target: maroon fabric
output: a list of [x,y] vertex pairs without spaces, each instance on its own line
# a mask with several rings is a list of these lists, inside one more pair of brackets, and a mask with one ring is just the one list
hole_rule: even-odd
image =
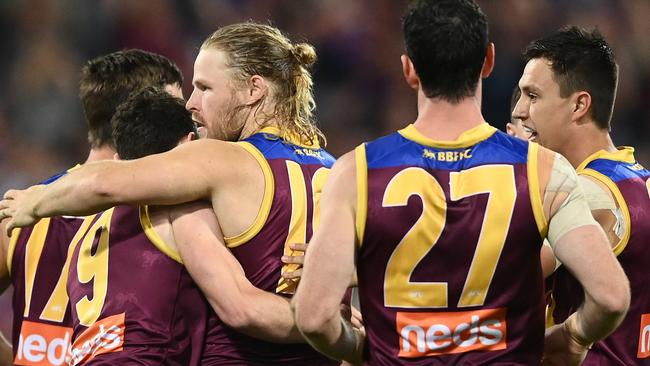
[[[103,336],[103,340],[109,344],[103,348],[107,353],[97,355],[84,364],[91,365],[127,365],[131,364],[146,365],[200,365],[208,319],[209,306],[183,266],[163,253],[150,242],[141,225],[138,207],[119,206],[115,208],[110,222],[108,280],[107,292],[100,316],[90,332],[94,334],[84,339],[97,339],[98,325],[103,321],[123,316],[123,322],[112,322],[104,327],[108,335]],[[71,299],[74,328],[75,349],[79,350],[84,342],[78,340],[88,328],[80,324],[77,304],[85,298],[93,299],[94,280],[82,284],[78,277],[81,245],[77,245],[72,257],[67,288]],[[92,250],[84,256],[97,255],[100,232],[107,229],[101,226],[98,231],[86,233],[94,237]],[[119,342],[110,336],[111,332],[110,325],[117,325],[112,331],[123,343],[121,351],[110,352],[111,341]]]
[[[535,222],[530,201],[526,163],[515,163],[514,167],[517,195],[513,214],[505,243],[483,307],[457,307],[479,237],[488,198],[487,194],[474,195],[454,202],[449,199],[449,177],[452,170],[425,169],[439,182],[447,198],[446,224],[439,239],[414,269],[410,277],[410,282],[448,282],[448,308],[392,308],[384,305],[384,287],[386,266],[397,245],[420,217],[423,204],[418,195],[412,195],[406,206],[382,207],[383,196],[389,181],[406,166],[368,168],[368,208],[364,239],[358,257],[357,268],[361,306],[367,330],[366,365],[534,365],[540,363],[543,344],[544,314],[544,296],[539,254],[542,241]],[[406,316],[429,316],[420,325],[424,326],[423,331],[427,333],[427,327],[444,323],[440,319],[465,312],[467,324],[475,330],[460,333],[460,340],[469,340],[473,337],[487,337],[484,326],[473,321],[472,312],[482,315],[481,311],[500,313],[505,319],[505,349],[487,351],[483,350],[441,354],[435,356],[411,358],[399,357],[401,337],[397,319]],[[442,334],[429,328],[434,336]]]
[[[25,281],[26,261],[28,249],[26,245],[33,231],[32,227],[22,229],[16,244],[11,265],[11,276],[14,289],[13,302],[13,326],[12,339],[15,363],[19,364],[30,365],[29,359],[42,359],[53,365],[63,365],[64,359],[63,349],[51,341],[57,341],[46,335],[47,330],[38,330],[39,326],[48,329],[72,328],[69,303],[66,307],[63,322],[54,322],[41,319],[41,315],[61,275],[66,258],[69,244],[83,221],[78,218],[53,217],[48,227],[42,252],[38,259],[31,296],[31,303],[28,315],[24,317],[26,285]],[[46,344],[45,348],[55,351],[56,355],[48,357],[45,351],[34,351],[24,354],[25,347],[33,348],[24,342],[31,335],[38,338],[42,337]],[[28,322],[32,325],[23,329],[23,322]],[[66,342],[66,347],[70,339],[60,334]],[[21,328],[23,332],[23,340],[21,340]],[[33,246],[28,250],[33,251]],[[33,337],[29,340],[34,341]]]
[[[291,193],[286,163],[288,159],[279,158],[268,160],[274,176],[275,190],[270,213],[263,228],[257,235],[247,242],[230,250],[241,264],[248,278],[255,287],[274,293],[281,277],[282,257],[291,219]],[[211,328],[206,346],[207,364],[222,365],[266,365],[275,364],[308,365],[336,365],[340,364],[325,357],[306,344],[275,344],[241,334],[222,323],[218,323]],[[307,238],[311,238],[313,213],[312,190],[311,184],[305,184],[307,196]],[[323,165],[315,164],[300,164],[307,183],[311,182],[313,175]]]
[[[635,178],[621,180],[616,183],[629,209],[631,222],[631,234],[626,247],[617,257],[629,280],[631,288],[631,304],[627,315],[619,327],[609,336],[604,340],[594,344],[583,364],[592,366],[607,365],[650,365],[650,328],[644,332],[644,328],[650,325],[650,292],[647,285],[650,265],[650,246],[648,241],[650,237],[650,199],[648,189],[645,183],[648,177],[644,179]],[[553,314],[555,323],[562,322],[581,305],[584,300],[584,292],[577,280],[563,267],[559,267],[553,295],[556,306]],[[638,353],[644,350],[642,358],[638,358]]]

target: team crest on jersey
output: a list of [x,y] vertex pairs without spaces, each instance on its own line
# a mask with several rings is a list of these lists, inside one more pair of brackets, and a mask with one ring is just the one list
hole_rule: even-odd
[[431,313],[415,312],[398,312],[396,317],[397,331],[400,336],[400,351],[398,356],[408,358],[435,356],[447,354],[461,353],[478,350],[485,351],[492,351],[506,349],[506,308],[478,310],[460,312]]
[[101,354],[123,351],[125,331],[125,313],[110,316],[98,321],[76,338],[72,346],[70,365],[76,365],[86,362]]
[[45,366],[53,366],[64,365],[69,355],[69,351],[72,332],[71,328],[23,320],[19,340],[16,352],[16,356],[14,360],[14,365]]

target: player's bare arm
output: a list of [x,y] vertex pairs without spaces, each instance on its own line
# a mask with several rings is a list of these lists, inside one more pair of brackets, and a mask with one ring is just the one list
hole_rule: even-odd
[[549,219],[548,240],[556,256],[572,273],[583,286],[585,293],[585,301],[581,307],[562,324],[548,329],[546,339],[545,362],[554,362],[560,360],[565,364],[578,364],[586,354],[587,346],[611,333],[624,317],[629,305],[630,291],[626,276],[613,254],[608,241],[602,229],[593,218],[575,173],[565,159],[557,157],[554,162],[553,171],[546,190],[545,201],[551,201],[544,206]]
[[305,266],[301,283],[292,302],[294,314],[298,327],[310,344],[316,349],[326,355],[335,359],[341,359],[355,363],[361,363],[362,348],[364,335],[356,330],[340,316],[340,302],[353,274],[355,266],[355,249],[357,241],[355,228],[356,180],[354,152],[345,155],[335,164],[324,190],[322,198],[320,229],[316,231],[309,245],[305,260]]
[[7,228],[29,226],[41,218],[58,215],[81,215],[93,213],[120,204],[176,204],[201,199],[210,199],[219,201],[228,199],[219,193],[222,188],[228,189],[228,194],[241,197],[238,193],[248,192],[248,196],[255,196],[255,192],[259,192],[248,185],[259,169],[257,163],[249,153],[235,144],[214,140],[200,140],[180,146],[168,152],[128,161],[104,161],[85,165],[52,184],[45,186],[34,186],[23,191],[11,190],[5,194],[5,199],[0,202],[0,219],[11,217]]
[[256,288],[249,281],[239,263],[226,247],[223,241],[223,234],[211,207],[205,203],[195,202],[175,207],[169,210],[174,237],[178,250],[189,273],[199,286],[221,320],[231,327],[247,335],[268,341],[280,343],[295,343],[304,342],[293,321],[288,299]]

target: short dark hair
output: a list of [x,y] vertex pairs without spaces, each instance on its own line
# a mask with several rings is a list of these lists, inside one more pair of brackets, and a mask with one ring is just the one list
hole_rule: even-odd
[[510,113],[512,114],[519,99],[521,95],[521,91],[518,85],[515,85],[514,89],[511,96],[510,105]]
[[87,62],[82,69],[80,83],[80,94],[89,130],[88,137],[91,147],[96,148],[112,143],[110,121],[118,106],[133,92],[144,86],[160,86],[177,84],[181,87],[183,80],[182,74],[176,65],[164,56],[137,49],[130,49],[116,52],[93,59]]
[[616,92],[618,77],[618,69],[613,51],[604,38],[596,29],[589,31],[576,26],[567,26],[545,37],[531,42],[525,49],[523,53],[527,62],[533,59],[543,58],[549,60],[554,74],[554,80],[559,84],[561,97],[566,98],[572,93],[578,91],[587,91],[592,97],[591,116],[598,127],[602,129],[610,129],[610,125]]
[[474,95],[485,58],[488,44],[488,32],[487,17],[473,0],[416,0],[410,6],[403,19],[403,30],[407,54],[412,61],[421,82],[424,93],[429,98],[439,98],[455,103],[466,97]]
[[191,117],[190,112],[185,109],[183,100],[173,96],[158,87],[146,87],[130,95],[126,101],[119,106],[111,121],[112,127],[114,144],[121,159],[128,160],[140,158],[148,155],[165,152],[175,147],[182,138],[191,132],[196,132],[196,127]]

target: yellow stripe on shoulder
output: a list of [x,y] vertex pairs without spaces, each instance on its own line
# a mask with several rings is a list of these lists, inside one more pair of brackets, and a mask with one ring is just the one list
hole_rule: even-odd
[[355,150],[356,174],[357,193],[356,222],[356,230],[359,248],[362,245],[364,237],[367,218],[368,192],[368,173],[366,152],[365,148],[365,144],[360,144]]
[[528,162],[527,166],[528,182],[530,198],[534,216],[540,235],[544,238],[546,237],[548,230],[548,220],[544,213],[543,205],[541,181],[540,172],[540,163],[539,165],[540,152],[539,145],[530,141],[528,149]]
[[141,225],[147,237],[156,248],[169,257],[174,260],[181,264],[183,264],[180,254],[177,249],[174,248],[164,241],[156,231],[151,221],[149,210],[148,206],[144,205],[139,207],[139,213]]
[[248,142],[241,141],[234,143],[243,148],[251,154],[256,160],[260,166],[263,172],[265,180],[265,187],[261,206],[256,217],[251,226],[239,235],[224,238],[227,247],[233,248],[246,243],[261,231],[265,224],[270,213],[275,191],[275,184],[273,174],[270,165],[264,156],[255,146]]
[[629,241],[631,229],[631,221],[629,209],[621,192],[617,185],[607,176],[595,170],[588,168],[582,168],[578,174],[588,176],[593,178],[607,186],[613,195],[616,201],[618,206],[621,210],[625,223],[625,228],[623,236],[613,248],[613,251],[616,256],[623,252]]

